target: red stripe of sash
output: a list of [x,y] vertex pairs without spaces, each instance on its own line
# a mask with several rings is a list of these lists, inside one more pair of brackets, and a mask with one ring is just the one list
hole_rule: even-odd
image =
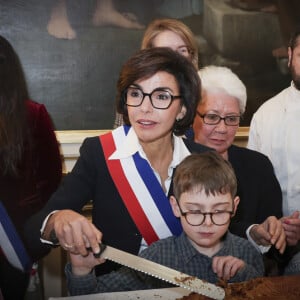
[[110,160],[108,159],[110,156],[116,149],[112,133],[109,133],[99,136],[100,140],[104,153],[105,158],[110,174],[125,205],[131,217],[147,243],[149,245],[159,239],[136,197],[134,192],[124,173],[123,169],[121,165],[120,160]]

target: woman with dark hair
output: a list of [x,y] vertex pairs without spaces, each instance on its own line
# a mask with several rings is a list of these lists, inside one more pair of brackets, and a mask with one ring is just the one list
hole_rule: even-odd
[[[67,251],[83,255],[87,254],[87,247],[91,247],[94,253],[98,253],[101,241],[120,249],[136,254],[156,240],[173,235],[179,235],[182,231],[179,221],[172,213],[168,198],[171,192],[173,170],[182,160],[193,152],[202,152],[210,149],[181,137],[186,130],[191,126],[200,97],[200,81],[194,65],[180,54],[168,48],[153,48],[140,51],[128,60],[122,68],[117,86],[117,110],[124,115],[125,125],[99,137],[87,138],[80,149],[80,156],[73,169],[65,178],[62,185],[52,197],[43,210],[27,223],[26,233],[31,252],[37,255],[44,255],[51,248],[47,244],[57,242]],[[92,222],[80,214],[82,207],[91,199],[93,203],[92,212]],[[107,262],[99,266],[98,274],[107,272],[116,267]],[[42,231],[43,245],[39,239]]]
[[[198,71],[198,48],[196,40],[194,35],[188,26],[179,20],[170,18],[164,18],[162,19],[156,19],[151,22],[147,27],[143,36],[141,45],[141,49],[148,49],[156,47],[168,47],[182,55],[192,62]],[[123,118],[122,114],[116,113],[114,124],[113,128],[123,125]]]
[[[28,218],[42,208],[59,184],[62,172],[60,153],[51,121],[44,105],[35,102],[30,100],[22,68],[17,55],[11,45],[4,37],[0,36],[0,199],[15,227],[18,233],[21,234],[24,223]],[[23,272],[12,266],[2,252],[0,246],[0,286],[4,299],[23,299],[28,285],[29,273]]]

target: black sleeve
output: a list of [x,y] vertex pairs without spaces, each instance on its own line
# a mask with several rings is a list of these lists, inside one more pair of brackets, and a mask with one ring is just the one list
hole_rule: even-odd
[[37,260],[48,254],[52,246],[43,243],[39,240],[41,235],[40,230],[44,220],[53,210],[70,209],[80,212],[84,205],[89,201],[93,199],[94,188],[97,169],[97,153],[100,146],[98,137],[93,138],[89,138],[84,141],[80,149],[80,155],[72,171],[66,176],[57,190],[51,197],[42,210],[41,210],[26,221],[24,228],[23,237],[28,251],[33,260]]
[[258,152],[246,149],[243,149],[233,155],[230,161],[235,171],[238,183],[238,189],[237,194],[240,198],[240,203],[239,203],[236,215],[232,220],[230,227],[231,232],[240,236],[246,237],[246,231],[249,226],[253,224],[259,224],[265,221],[267,217],[271,216],[282,217],[282,194],[280,186],[274,172],[273,165],[267,157]]

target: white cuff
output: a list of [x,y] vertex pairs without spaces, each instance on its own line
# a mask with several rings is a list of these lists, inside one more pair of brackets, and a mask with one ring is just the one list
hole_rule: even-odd
[[248,239],[251,243],[259,252],[263,254],[267,252],[268,252],[271,247],[272,246],[267,246],[259,245],[253,240],[250,234],[250,230],[251,230],[253,226],[258,225],[260,224],[252,224],[251,227],[250,225],[246,231],[246,234]]
[[[59,210],[54,210],[56,211],[53,211],[49,214],[48,215],[44,220],[42,224],[42,226],[40,230],[41,233],[41,237],[42,235],[43,233],[49,218],[50,218],[51,215],[58,211]],[[41,238],[40,236],[40,241],[43,243],[53,245],[58,245],[60,244],[55,244],[48,240],[42,239],[42,237]]]

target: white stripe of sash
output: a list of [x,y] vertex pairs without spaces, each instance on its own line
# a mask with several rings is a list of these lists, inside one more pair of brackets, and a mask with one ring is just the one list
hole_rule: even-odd
[[7,236],[6,232],[3,227],[0,221],[0,245],[8,261],[15,267],[21,270],[23,270],[23,266],[20,261],[20,260],[11,243],[11,242]]
[[[160,239],[168,237],[172,235],[172,233],[160,213],[146,186],[139,173],[135,165],[135,163],[132,157],[124,158],[119,160],[126,176],[140,204],[152,226],[154,230]],[[117,149],[123,146],[123,142],[126,136],[123,127],[121,127],[116,130],[112,131],[114,140],[116,145]]]

